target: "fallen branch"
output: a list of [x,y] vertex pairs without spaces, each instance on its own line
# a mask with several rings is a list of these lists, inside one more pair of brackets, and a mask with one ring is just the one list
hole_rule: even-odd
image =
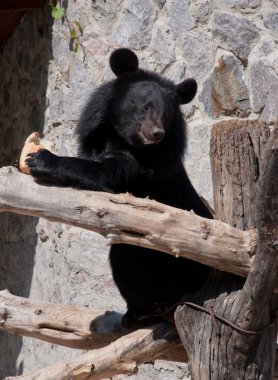
[[[125,328],[121,325],[122,314],[113,311],[97,310],[92,310],[88,308],[57,304],[44,303],[16,296],[5,290],[0,292],[0,330],[17,335],[30,337],[72,348],[85,349],[93,349],[102,347],[129,333],[133,330]],[[176,351],[172,346],[168,353],[165,349],[159,359],[176,360],[183,361],[185,352],[177,338]]]
[[[105,347],[91,351],[79,357],[65,361],[56,364],[22,376],[5,378],[8,380],[14,379],[21,380],[60,380],[64,379],[81,380],[87,379],[96,380],[105,378],[109,378],[117,374],[131,374],[137,371],[137,366],[142,363],[153,361],[169,350],[177,348],[180,344],[175,327],[165,323],[160,323],[150,327],[133,332],[121,338]],[[186,354],[184,350],[184,359],[186,358]]]
[[46,218],[51,221],[62,222],[100,233],[108,239],[108,244],[124,243],[141,246],[165,252],[180,257],[185,257],[216,268],[243,276],[247,275],[252,264],[257,245],[257,230],[242,231],[234,228],[223,222],[201,218],[193,213],[181,210],[147,199],[140,199],[127,194],[113,194],[89,191],[84,191],[51,186],[42,186],[35,182],[32,177],[19,173],[15,168],[7,167],[0,169],[0,212],[9,211],[22,214]]

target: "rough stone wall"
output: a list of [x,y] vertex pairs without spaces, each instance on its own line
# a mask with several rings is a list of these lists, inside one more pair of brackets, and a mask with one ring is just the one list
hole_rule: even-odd
[[[17,94],[16,85],[10,87],[7,75],[6,85],[0,82],[1,104],[0,128],[4,136],[12,131],[18,149],[28,131],[43,128],[44,136],[56,142],[57,153],[67,155],[76,153],[73,131],[83,105],[92,89],[113,76],[108,66],[108,57],[113,49],[120,46],[130,47],[138,54],[142,67],[154,70],[177,82],[189,77],[197,78],[199,88],[197,96],[190,105],[182,106],[188,121],[188,147],[185,163],[193,183],[201,194],[212,204],[212,189],[209,156],[210,126],[218,119],[234,117],[253,118],[259,117],[272,122],[278,120],[278,0],[272,0],[106,0],[68,0],[65,4],[68,20],[80,22],[84,34],[80,37],[78,52],[72,52],[68,22],[55,21],[46,41],[35,33],[26,35],[25,39],[30,40],[33,51],[41,54],[34,76],[28,48],[19,62],[16,57],[22,38],[21,32],[41,23],[41,13],[34,12],[26,16],[0,56],[1,62],[8,73],[8,65],[20,71],[26,70],[32,81],[25,92],[36,95],[29,96]],[[30,297],[47,301],[123,310],[125,306],[113,284],[107,258],[107,248],[103,239],[97,235],[84,230],[42,220],[26,222],[9,216],[0,227],[1,247],[0,267],[1,287],[8,287],[17,294],[28,295],[30,287]],[[0,367],[5,374],[13,372],[18,368],[27,372],[63,358],[67,358],[80,352],[29,339],[23,339],[23,346],[14,349],[13,338],[5,336],[5,345],[0,356]],[[130,377],[136,379],[183,379],[187,377],[186,366],[158,361],[154,366],[148,365],[141,366],[138,374]],[[1,159],[5,164],[15,155],[14,147],[1,139]],[[21,113],[20,122],[12,123],[9,116]],[[17,71],[11,74],[12,82],[18,82]],[[37,92],[37,81],[43,84],[43,92]],[[23,257],[29,258],[28,265],[20,263]],[[48,67],[47,83],[42,71]],[[12,359],[4,348],[11,347]],[[42,25],[51,24],[50,19],[45,18]],[[116,376],[118,380],[126,376]],[[2,106],[6,113],[2,115]],[[44,114],[44,123],[40,120]],[[20,287],[21,282],[27,286]]]

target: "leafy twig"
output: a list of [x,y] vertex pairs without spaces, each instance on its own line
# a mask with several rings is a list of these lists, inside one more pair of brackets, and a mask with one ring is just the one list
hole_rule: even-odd
[[83,34],[83,30],[79,21],[75,20],[70,20],[67,15],[66,10],[62,5],[62,4],[61,0],[57,0],[54,5],[53,0],[50,0],[49,4],[51,7],[51,14],[54,19],[58,21],[64,19],[69,29],[70,41],[70,49],[76,53],[77,52],[80,45],[82,46],[80,39],[80,38]]

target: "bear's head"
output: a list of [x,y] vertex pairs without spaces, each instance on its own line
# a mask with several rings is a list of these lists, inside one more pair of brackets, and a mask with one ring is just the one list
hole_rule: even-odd
[[197,91],[197,82],[193,79],[187,79],[177,85],[155,73],[139,69],[138,59],[135,53],[125,48],[121,48],[114,51],[110,57],[110,67],[117,77],[113,88],[115,103],[113,108],[114,112],[115,122],[114,127],[119,135],[129,144],[135,147],[141,148],[147,145],[154,144],[158,144],[164,140],[165,136],[175,129],[182,118],[179,105],[189,103],[194,97]]

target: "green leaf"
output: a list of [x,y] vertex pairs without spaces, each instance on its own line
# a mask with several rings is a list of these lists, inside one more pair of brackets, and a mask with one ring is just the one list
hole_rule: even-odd
[[70,35],[71,39],[74,39],[78,36],[76,36],[76,31],[73,29],[70,30]]
[[52,17],[56,20],[61,20],[62,18],[65,14],[65,8],[58,8],[53,6],[52,9],[51,13]]
[[81,34],[83,33],[83,31],[81,25],[79,21],[74,21],[75,24],[78,28]]
[[74,44],[73,50],[76,54],[77,53],[79,46],[79,44],[77,40],[76,40]]

